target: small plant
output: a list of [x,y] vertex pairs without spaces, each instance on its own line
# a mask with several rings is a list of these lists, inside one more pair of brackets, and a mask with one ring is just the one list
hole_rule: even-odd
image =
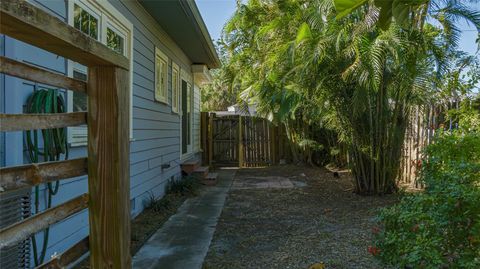
[[145,208],[151,210],[153,210],[155,212],[159,212],[167,210],[171,207],[171,202],[168,197],[169,196],[166,196],[161,199],[156,199],[152,191],[149,193],[149,197],[146,201],[145,204]]
[[169,181],[166,187],[166,191],[167,193],[171,193],[183,195],[196,194],[196,192],[200,184],[197,178],[192,176],[186,176],[179,180],[175,180],[173,179],[169,180]]
[[197,190],[200,185],[197,178],[188,176],[178,180],[171,179],[167,182],[165,189],[165,196],[160,199],[156,198],[153,192],[149,192],[148,198],[144,200],[144,207],[149,210],[156,212],[162,212],[170,210],[173,206],[172,201],[172,195],[180,195],[184,196],[189,195],[196,195]]
[[382,228],[374,228],[375,239],[375,245],[369,248],[369,252],[378,257],[386,263],[402,268],[480,268],[480,133],[467,133],[455,132],[441,134],[433,144],[429,146],[426,153],[428,157],[422,163],[421,179],[425,186],[425,192],[417,194],[406,194],[399,203],[382,211],[379,217]]

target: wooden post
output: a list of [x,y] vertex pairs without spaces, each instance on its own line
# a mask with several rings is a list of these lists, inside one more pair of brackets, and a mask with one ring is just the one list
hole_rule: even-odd
[[129,163],[129,73],[124,69],[108,66],[100,66],[98,67],[89,67],[88,91],[88,164],[89,213],[90,235],[90,262],[91,268],[131,268],[130,243],[130,202]]
[[284,148],[285,144],[284,135],[283,129],[284,129],[282,125],[279,125],[277,130],[278,142],[278,157],[279,163],[281,159],[285,159],[284,152],[285,151]]
[[202,159],[202,163],[207,163],[208,159],[208,142],[207,144],[208,138],[207,139],[208,129],[208,112],[201,112],[201,141]]
[[273,166],[275,164],[277,164],[277,159],[276,144],[277,138],[276,140],[275,127],[273,124],[271,124],[270,129],[270,144],[271,144],[270,148],[271,152],[270,154]]
[[209,117],[208,126],[208,162],[209,166],[212,166],[213,154],[213,127],[214,129],[213,122],[214,122],[213,120],[215,116],[215,114],[214,113],[210,113]]
[[244,153],[243,134],[243,119],[241,115],[239,115],[238,123],[239,127],[238,132],[238,147],[239,145],[238,153],[239,167],[241,168],[243,167],[244,157]]

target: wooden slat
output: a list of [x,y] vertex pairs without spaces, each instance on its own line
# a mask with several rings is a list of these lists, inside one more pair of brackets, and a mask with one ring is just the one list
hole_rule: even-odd
[[215,113],[210,113],[209,118],[208,127],[209,125],[208,132],[208,163],[211,168],[213,164],[213,162],[212,164],[213,158],[213,134]]
[[81,258],[84,254],[88,252],[89,248],[89,238],[88,236],[83,239],[67,250],[63,253],[53,258],[49,261],[35,268],[38,269],[56,269],[67,268],[67,266]]
[[86,124],[87,114],[86,112],[75,112],[71,113],[64,113],[42,114],[0,114],[0,131],[4,132],[15,131],[19,131],[39,129],[44,129],[61,128],[71,126],[76,126]]
[[239,166],[240,168],[244,166],[244,152],[243,133],[243,118],[240,114],[238,117],[238,160]]
[[32,235],[84,209],[88,206],[88,194],[83,194],[65,203],[47,210],[43,212],[33,216],[0,230],[0,249],[11,246],[18,242],[26,239]]
[[1,33],[43,49],[75,61],[87,66],[117,66],[129,70],[129,62],[127,58],[117,53],[110,49],[105,45],[89,37],[60,19],[31,4],[24,0],[2,0],[0,3],[0,29]]
[[208,146],[207,141],[208,141],[207,137],[208,123],[208,112],[201,112],[201,129],[200,127],[201,133],[201,142],[202,158],[202,162],[203,164],[208,163]]
[[0,73],[2,73],[31,81],[47,84],[52,86],[79,92],[86,92],[86,83],[83,81],[75,79],[56,73],[27,64],[23,63],[1,56],[0,57]]
[[51,182],[52,181],[80,176],[87,174],[87,158],[79,158],[70,160],[32,164],[1,168],[0,171],[0,193],[13,190],[30,187],[43,183]]
[[130,202],[129,151],[129,96],[128,92],[129,76],[127,71],[119,68],[107,67],[94,67],[89,69],[88,93],[88,138],[88,186],[90,198],[89,216],[90,240],[90,258],[91,268],[110,268],[127,269],[131,267],[130,244]]

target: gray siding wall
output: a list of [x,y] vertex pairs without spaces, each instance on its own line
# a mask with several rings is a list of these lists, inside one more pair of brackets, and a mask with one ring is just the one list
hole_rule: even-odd
[[[168,36],[148,13],[135,1],[121,1],[109,0],[116,9],[127,17],[134,26],[133,37],[133,140],[130,145],[131,207],[132,217],[137,215],[144,209],[144,201],[152,194],[158,197],[163,196],[165,186],[170,178],[180,178],[180,117],[171,111],[171,106],[154,101],[154,59],[155,47],[159,47],[169,58],[169,67],[173,61],[185,70],[190,70],[191,62],[176,44]],[[67,75],[67,61],[63,58],[8,37],[0,37],[0,51],[8,57]],[[61,253],[88,234],[88,212],[85,210],[51,227],[46,259],[55,253]],[[29,95],[40,86],[35,83],[11,77],[0,75],[0,109],[2,113],[23,113],[25,103]],[[10,132],[0,137],[1,166],[7,166],[28,163],[24,147],[24,134],[20,132]],[[87,177],[80,177],[62,181],[59,192],[53,199],[53,206],[62,203],[87,191]],[[30,1],[66,21],[67,2],[63,0],[34,0]],[[199,147],[198,143],[200,123],[199,121],[200,95],[197,88],[194,95],[194,153]],[[87,156],[86,147],[73,147],[70,152],[70,158]],[[41,208],[43,208],[46,194],[45,187],[41,186]],[[169,102],[171,105],[171,67],[169,73]],[[170,168],[162,170],[161,164],[170,164]],[[42,245],[42,236],[37,236],[39,245]]]

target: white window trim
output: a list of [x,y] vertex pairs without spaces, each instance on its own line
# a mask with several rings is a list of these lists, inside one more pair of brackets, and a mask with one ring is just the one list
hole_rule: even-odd
[[[68,0],[68,10],[67,15],[69,25],[74,26],[74,4],[77,4],[81,7],[99,17],[99,41],[106,45],[107,26],[110,25],[111,29],[120,34],[125,38],[125,51],[124,55],[129,59],[130,65],[129,80],[130,78],[129,93],[130,117],[129,132],[130,140],[134,142],[133,133],[133,25],[129,20],[107,1],[87,0]],[[83,146],[87,144],[87,141],[83,139],[77,140],[73,137],[73,133],[86,133],[87,128],[85,125],[80,127],[68,127],[68,142],[73,146]],[[67,91],[67,111],[72,113],[73,107],[73,94],[71,91]],[[73,77],[73,72],[77,64],[69,59],[68,61],[67,68],[68,76]]]
[[[187,72],[185,69],[181,68],[180,71],[180,86],[182,85],[182,80],[187,81],[187,90],[190,86],[190,117],[191,117],[189,122],[190,128],[190,143],[187,147],[187,152],[182,154],[182,144],[183,130],[181,120],[182,122],[182,117],[180,117],[180,160],[182,161],[187,159],[194,154],[193,149],[193,117],[194,119],[193,110],[193,99],[194,101],[193,94],[194,94],[193,89],[193,78],[192,73]],[[179,115],[183,117],[183,108],[182,91],[181,86],[178,92],[180,92],[179,103]]]
[[[174,62],[172,60],[172,112],[178,114],[180,114],[180,102],[181,80],[182,80],[179,66]],[[178,73],[177,74],[177,81],[175,86],[174,76],[174,72]],[[174,93],[175,89],[176,91],[176,96]]]
[[[155,101],[156,101],[169,105],[169,99],[168,80],[169,60],[167,56],[157,47],[155,47],[155,91],[154,93],[155,97]],[[157,59],[159,58],[164,61],[165,61],[166,65],[166,69],[165,80],[163,87],[164,87],[165,93],[164,97],[161,96],[157,91],[158,91],[157,86],[158,85],[157,78],[157,71],[158,73],[157,66]]]

